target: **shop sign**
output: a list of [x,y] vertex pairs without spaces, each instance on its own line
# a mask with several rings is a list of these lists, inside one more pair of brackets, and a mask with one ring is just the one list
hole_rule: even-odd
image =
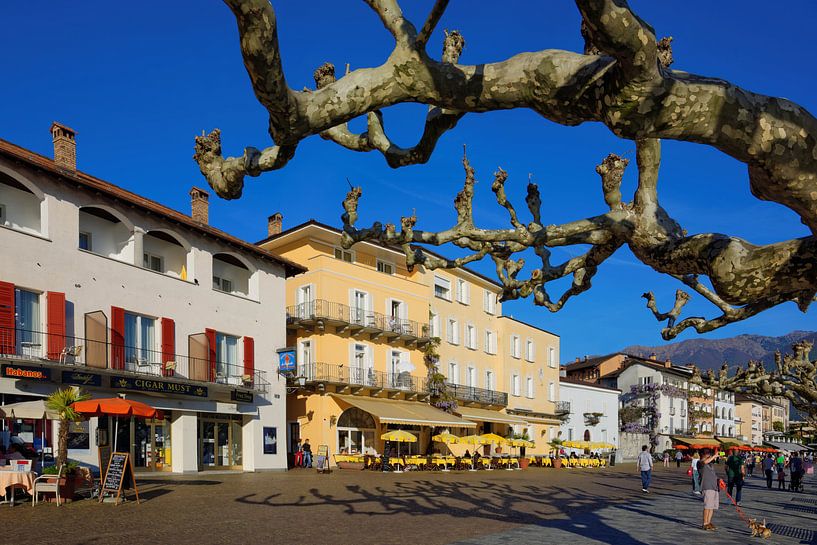
[[78,371],[62,371],[62,383],[76,385],[102,387],[102,375]]
[[253,394],[251,393],[235,390],[231,391],[231,400],[238,402],[249,403],[253,403]]
[[279,373],[293,372],[296,371],[297,362],[296,359],[296,352],[295,348],[285,348],[277,350],[279,357]]
[[8,364],[2,366],[1,376],[6,378],[34,380],[50,380],[50,369],[44,368],[23,366]]
[[122,376],[112,376],[110,382],[111,388],[118,389],[124,389],[148,392],[185,395],[197,397],[208,397],[208,388],[203,386],[185,384],[173,382],[157,380],[148,378],[138,378]]

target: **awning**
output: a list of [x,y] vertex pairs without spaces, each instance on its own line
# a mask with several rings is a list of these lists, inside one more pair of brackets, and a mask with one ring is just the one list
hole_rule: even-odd
[[485,409],[466,407],[458,407],[456,410],[463,418],[474,421],[492,422],[509,424],[513,425],[518,424],[524,425],[528,424],[528,420],[524,417],[506,414],[496,411]]
[[791,452],[809,450],[807,451],[814,450],[807,446],[797,443],[785,442],[780,442],[764,441],[764,445],[768,445],[773,447],[776,449]]
[[707,447],[720,448],[721,444],[717,439],[702,438],[680,437],[673,436],[669,436],[673,443],[677,443],[686,445],[691,447],[694,445],[701,447]]
[[719,436],[715,438],[722,444],[730,444],[738,446],[752,446],[751,443],[734,438],[722,437]]
[[356,407],[373,415],[382,423],[393,424],[466,428],[475,428],[476,424],[440,410],[421,402],[406,401],[335,394],[329,394],[337,399]]
[[530,416],[514,415],[524,419],[528,424],[537,424],[554,425],[559,426],[563,422],[557,418],[546,418]]
[[0,406],[0,417],[19,419],[28,419],[37,420],[45,418],[55,420],[59,419],[58,413],[47,408],[44,399],[16,403]]

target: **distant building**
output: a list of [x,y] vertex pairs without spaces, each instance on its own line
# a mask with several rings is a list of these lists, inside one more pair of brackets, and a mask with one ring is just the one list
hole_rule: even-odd
[[561,440],[600,442],[613,444],[616,449],[619,445],[619,397],[621,390],[588,382],[579,381],[564,377],[559,381],[559,392],[560,404],[567,412],[563,416],[563,421],[559,430]]

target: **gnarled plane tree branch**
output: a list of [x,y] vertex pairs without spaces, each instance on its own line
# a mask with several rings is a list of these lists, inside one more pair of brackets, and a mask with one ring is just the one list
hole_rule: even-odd
[[813,424],[817,424],[817,361],[811,361],[809,356],[813,345],[807,341],[801,341],[792,346],[792,354],[781,355],[778,351],[775,356],[775,369],[766,370],[763,363],[758,361],[750,361],[745,368],[739,368],[736,373],[730,376],[726,362],[717,375],[711,370],[702,375],[695,367],[691,382],[707,387],[711,387],[735,392],[765,396],[781,396],[790,400],[795,408],[808,417]]
[[[218,133],[196,139],[196,158],[205,177],[218,194],[229,199],[239,197],[245,176],[282,168],[294,155],[298,142],[315,134],[357,152],[379,151],[391,167],[427,162],[439,138],[467,114],[525,107],[554,122],[569,126],[587,122],[603,122],[616,136],[637,141],[639,184],[631,204],[621,201],[620,175],[627,162],[613,155],[599,167],[608,213],[557,226],[543,224],[538,189],[530,183],[526,203],[534,221],[524,224],[505,196],[503,174],[493,182],[497,200],[511,215],[510,229],[486,230],[473,226],[467,187],[458,197],[456,226],[437,234],[414,229],[416,218],[405,218],[400,230],[391,225],[356,230],[350,208],[356,213],[358,194],[346,199],[345,231],[348,243],[373,238],[404,247],[409,265],[448,266],[461,260],[441,260],[423,254],[415,245],[452,243],[470,251],[467,261],[491,256],[503,284],[505,300],[532,295],[536,303],[556,311],[570,298],[588,289],[599,265],[625,243],[647,266],[676,278],[716,305],[723,314],[713,319],[693,317],[678,321],[688,294],[677,295],[673,310],[662,314],[649,294],[647,303],[659,320],[668,321],[662,336],[670,339],[689,327],[701,333],[746,318],[784,301],[794,301],[804,312],[817,292],[815,237],[817,233],[817,118],[789,100],[757,94],[723,80],[672,70],[671,38],[657,40],[653,29],[632,11],[625,0],[575,0],[582,17],[583,53],[551,49],[517,55],[503,61],[476,65],[458,64],[464,42],[458,32],[447,33],[441,58],[434,59],[425,48],[448,3],[437,0],[420,31],[404,16],[396,0],[366,0],[394,38],[394,49],[382,66],[355,69],[337,80],[329,69],[318,74],[315,90],[295,91],[288,86],[281,65],[275,13],[268,0],[225,0],[237,20],[244,62],[258,100],[267,108],[273,146],[262,151],[249,147],[240,158],[223,158]],[[811,231],[811,236],[759,247],[729,235],[711,233],[688,236],[657,201],[657,173],[660,156],[659,139],[674,139],[712,146],[746,164],[750,188],[754,196],[790,207]],[[403,149],[387,138],[381,111],[406,101],[429,105],[424,132],[415,148]],[[586,253],[554,266],[548,248],[573,244],[591,245]],[[525,262],[511,256],[531,247],[541,263],[527,279],[518,278]],[[553,303],[544,287],[549,281],[572,274],[573,285]],[[367,132],[352,134],[347,122],[366,115]],[[708,277],[711,288],[698,278]]]

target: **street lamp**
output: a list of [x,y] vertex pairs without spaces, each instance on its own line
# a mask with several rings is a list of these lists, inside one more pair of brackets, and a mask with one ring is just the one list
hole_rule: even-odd
[[291,394],[296,392],[304,387],[306,382],[306,377],[302,375],[297,376],[287,376],[286,378],[288,383],[291,382],[294,384],[291,386],[286,387],[287,394]]

